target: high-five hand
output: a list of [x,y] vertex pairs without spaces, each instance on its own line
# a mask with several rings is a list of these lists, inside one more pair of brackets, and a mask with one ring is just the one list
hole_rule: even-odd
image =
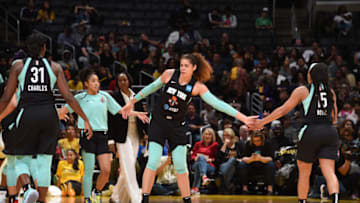
[[130,114],[131,110],[132,112],[133,106],[134,104],[131,102],[130,102],[124,106],[121,110],[121,112],[123,119],[127,119]]

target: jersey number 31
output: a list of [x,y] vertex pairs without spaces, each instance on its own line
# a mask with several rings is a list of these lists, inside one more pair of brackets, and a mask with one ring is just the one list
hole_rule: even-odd
[[39,74],[40,76],[40,83],[44,83],[44,67],[32,67],[30,71],[31,71],[32,75],[30,79],[32,83],[38,83],[39,79]]

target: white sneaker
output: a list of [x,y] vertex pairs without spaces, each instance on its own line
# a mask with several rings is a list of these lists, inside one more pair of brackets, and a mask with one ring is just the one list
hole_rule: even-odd
[[328,199],[327,194],[326,196],[326,192],[325,188],[326,190],[326,185],[324,184],[323,183],[320,187],[320,197],[322,200],[326,199],[324,200]]

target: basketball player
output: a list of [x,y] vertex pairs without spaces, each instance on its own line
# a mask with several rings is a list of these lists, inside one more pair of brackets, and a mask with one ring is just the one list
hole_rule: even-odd
[[[100,83],[97,75],[92,70],[88,69],[82,72],[82,80],[87,90],[74,96],[79,103],[81,107],[89,119],[94,132],[93,137],[87,137],[82,134],[80,138],[80,144],[82,148],[82,156],[84,163],[84,170],[83,183],[85,202],[100,202],[100,194],[103,188],[109,179],[112,155],[109,150],[107,142],[108,136],[107,137],[108,125],[108,111],[114,115],[123,113],[120,105],[116,102],[114,98],[104,91],[99,91]],[[93,172],[95,164],[95,157],[97,158],[101,171],[97,179],[96,187],[92,194],[91,193],[93,176]],[[148,122],[148,118],[144,112],[131,111],[131,115],[137,117],[144,122]],[[66,104],[59,112],[62,114],[72,113],[74,111]],[[84,123],[82,119],[79,119],[78,124],[78,128],[84,130]]]
[[[61,66],[54,62],[46,60],[44,57],[46,50],[46,39],[38,34],[31,34],[27,40],[27,52],[29,57],[24,60],[19,60],[14,63],[11,68],[8,82],[4,93],[0,100],[0,114],[5,108],[14,94],[17,87],[19,92],[18,104],[16,110],[16,118],[9,126],[14,130],[10,135],[7,142],[6,150],[8,154],[8,163],[9,167],[16,167],[16,179],[19,178],[24,191],[24,203],[44,202],[51,177],[50,166],[51,166],[52,156],[55,152],[57,143],[56,138],[59,131],[59,124],[58,115],[54,105],[53,89],[56,83],[64,98],[80,116],[84,119],[87,133],[91,136],[92,132],[88,119],[71,93],[68,88]],[[39,193],[30,186],[30,171],[32,156],[37,155],[42,167],[40,169],[39,174],[43,174],[38,179],[38,185]]]
[[309,179],[312,168],[312,163],[318,159],[322,173],[325,177],[330,195],[334,203],[338,203],[339,193],[339,186],[337,178],[335,174],[335,159],[337,158],[338,142],[338,136],[335,127],[331,124],[336,124],[337,109],[336,104],[336,96],[333,90],[328,87],[328,68],[326,64],[322,63],[315,63],[310,66],[307,76],[309,86],[301,86],[295,89],[290,97],[284,104],[262,120],[257,120],[256,124],[256,128],[260,128],[264,125],[283,116],[295,107],[301,102],[302,106],[303,127],[301,129],[298,136],[299,141],[297,155],[297,162],[299,169],[298,195],[299,203],[306,203],[307,196],[309,188]]
[[157,105],[152,115],[149,132],[149,158],[146,169],[143,176],[142,186],[143,196],[143,203],[149,202],[149,195],[155,179],[157,169],[159,165],[165,140],[168,140],[169,145],[169,149],[172,153],[173,162],[177,172],[177,180],[184,202],[191,202],[190,195],[190,188],[186,162],[186,146],[188,139],[185,133],[185,113],[190,102],[193,96],[200,95],[201,98],[216,109],[240,120],[250,126],[255,121],[255,117],[247,117],[226,103],[216,98],[203,83],[209,80],[212,72],[212,68],[206,60],[199,54],[195,53],[193,54],[186,54],[181,57],[180,70],[168,69],[158,79],[140,91],[123,109],[123,115],[126,119],[128,113],[132,108],[135,103],[145,97],[154,92],[165,85],[161,92],[161,99]]

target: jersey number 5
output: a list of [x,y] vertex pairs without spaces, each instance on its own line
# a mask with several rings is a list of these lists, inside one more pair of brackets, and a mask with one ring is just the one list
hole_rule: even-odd
[[320,100],[318,102],[318,108],[324,107],[322,108],[327,108],[328,103],[327,99],[326,95],[327,97],[327,93],[325,92],[320,92]]
[[40,82],[43,83],[44,83],[44,67],[38,67],[40,68],[34,67],[32,67],[30,71],[31,71],[32,75],[30,79],[32,83],[38,83],[39,79],[39,74],[40,76]]

